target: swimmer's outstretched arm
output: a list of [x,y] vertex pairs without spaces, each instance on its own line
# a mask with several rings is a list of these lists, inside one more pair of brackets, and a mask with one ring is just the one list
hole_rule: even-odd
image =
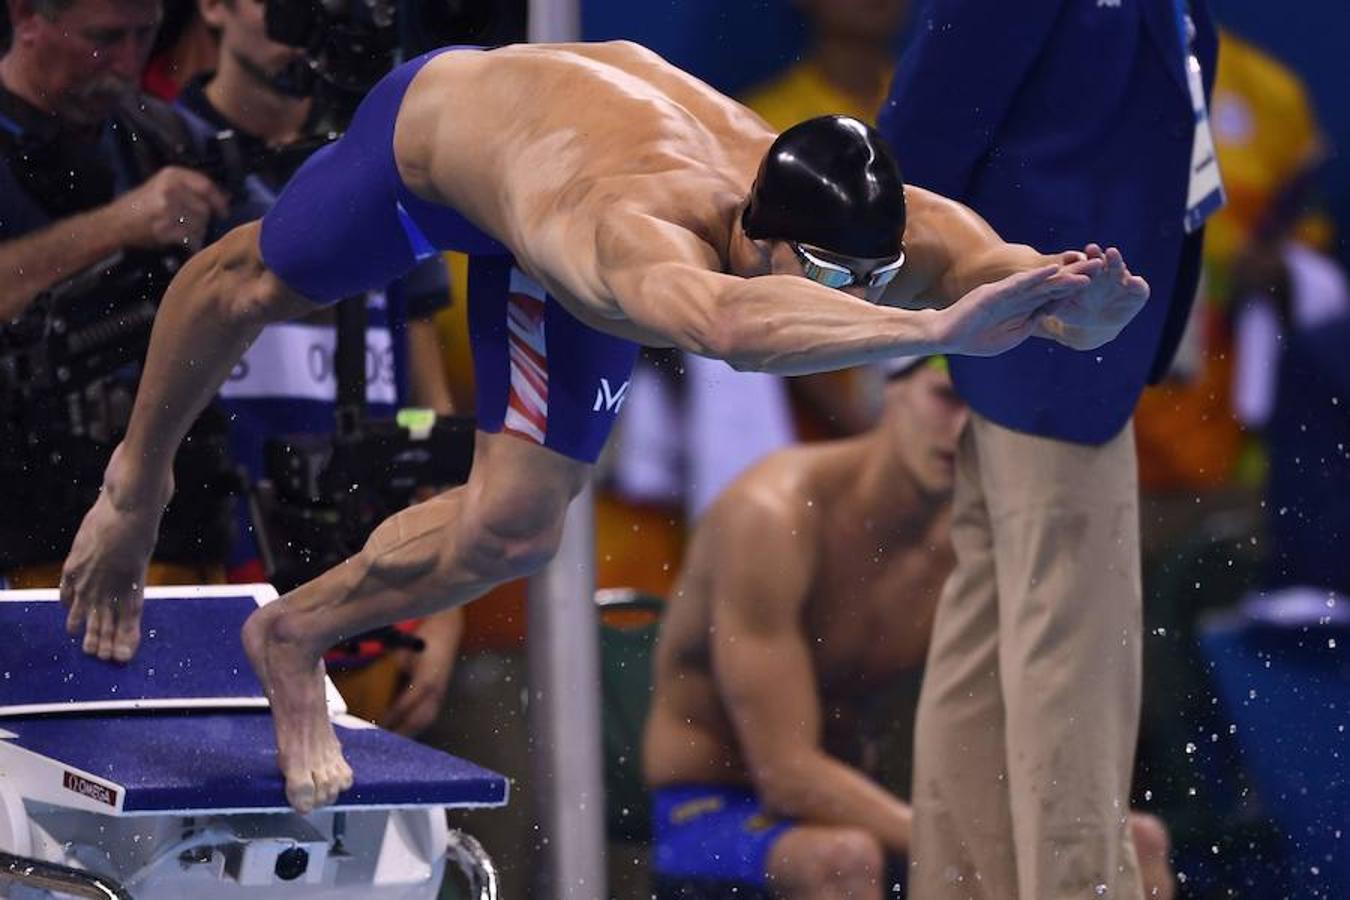
[[688,351],[725,360],[735,368],[789,375],[806,374],[879,361],[892,356],[946,353],[986,356],[1010,350],[1035,333],[1039,316],[1050,305],[1085,289],[1091,278],[1053,263],[974,289],[946,310],[910,310],[880,306],[798,276],[774,275],[744,278],[723,274],[714,250],[678,226],[635,216],[599,255],[606,291],[627,317],[644,330]]
[[133,471],[147,475],[168,469],[176,450],[191,424],[216,392],[264,326],[315,311],[316,304],[286,287],[263,263],[258,242],[260,221],[236,228],[191,259],[172,281],[157,314],[123,448],[138,460]]
[[85,626],[84,650],[105,659],[129,660],[137,648],[144,576],[164,508],[173,492],[172,460],[191,423],[217,391],[239,358],[266,324],[295,317],[314,309],[314,303],[289,290],[263,265],[257,243],[257,222],[236,229],[189,260],[171,282],[157,314],[127,434],[109,462],[99,499],[85,517],[64,565],[60,596],[69,609],[67,626],[73,635]]
[[1130,273],[1119,251],[1112,248],[1104,250],[1096,244],[1045,254],[1030,246],[1004,242],[994,229],[970,208],[926,190],[910,186],[905,189],[909,213],[906,235],[907,264],[886,295],[887,302],[901,304],[920,298],[941,305],[949,305],[979,287],[1048,265],[1061,265],[1065,271],[1092,276],[1085,289],[1073,293],[1045,310],[1038,320],[1033,336],[1051,339],[1077,350],[1093,349],[1112,340],[1142,308],[1150,293],[1145,280]]

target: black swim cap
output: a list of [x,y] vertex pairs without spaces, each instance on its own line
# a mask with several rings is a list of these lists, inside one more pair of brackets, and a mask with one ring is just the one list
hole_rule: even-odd
[[810,119],[785,130],[769,148],[756,177],[742,223],[749,238],[791,240],[845,256],[872,259],[898,256],[906,219],[903,183],[898,164],[879,132],[853,117],[835,115]]

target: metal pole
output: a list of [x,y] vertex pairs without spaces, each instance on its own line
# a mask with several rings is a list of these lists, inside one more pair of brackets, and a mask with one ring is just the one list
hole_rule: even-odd
[[601,730],[598,613],[594,601],[594,491],[589,485],[570,505],[558,554],[546,569],[531,580],[528,593],[529,718],[538,816],[541,830],[544,896],[558,900],[606,900],[605,820]]
[[[594,496],[589,485],[571,505],[558,554],[545,570],[531,580],[528,595],[528,634],[530,721],[539,820],[542,831],[545,896],[558,900],[606,900],[603,767],[601,741],[599,654],[597,612],[593,599],[595,587]],[[580,39],[580,0],[529,0],[528,36],[531,42],[572,42]]]

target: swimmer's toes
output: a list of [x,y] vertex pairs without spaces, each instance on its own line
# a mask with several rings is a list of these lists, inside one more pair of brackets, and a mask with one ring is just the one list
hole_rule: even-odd
[[308,813],[314,809],[318,801],[318,791],[313,773],[305,768],[285,773],[285,779],[287,800],[296,811],[302,814]]
[[319,804],[325,806],[333,804],[342,791],[346,790],[350,782],[344,775],[339,766],[335,765],[329,767],[322,778],[323,786],[322,797]]

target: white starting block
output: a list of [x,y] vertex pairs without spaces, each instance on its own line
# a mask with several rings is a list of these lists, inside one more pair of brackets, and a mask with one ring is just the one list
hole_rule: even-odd
[[439,890],[447,858],[464,871],[474,900],[496,900],[495,869],[474,838],[446,827],[444,808],[504,806],[509,791],[504,777],[349,716],[331,681],[328,685],[330,714],[355,780],[331,807],[300,817],[286,803],[267,702],[243,652],[238,633],[249,612],[277,596],[269,585],[148,589],[141,649],[127,666],[87,657],[66,630],[56,591],[0,591],[0,773],[0,897],[21,900],[66,896],[152,900],[322,897],[327,899],[432,900]]

